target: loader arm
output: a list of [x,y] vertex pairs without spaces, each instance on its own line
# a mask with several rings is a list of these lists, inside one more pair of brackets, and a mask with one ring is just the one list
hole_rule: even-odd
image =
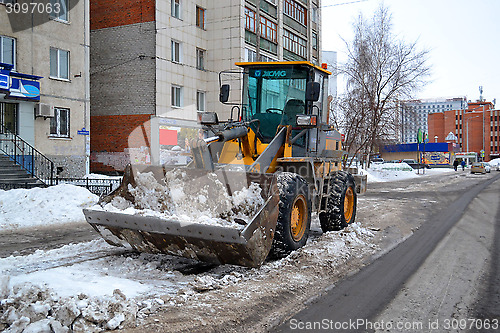
[[259,172],[264,173],[268,172],[272,165],[276,163],[276,159],[281,155],[283,155],[278,153],[283,150],[286,138],[287,127],[285,126],[279,129],[278,133],[262,153],[249,168],[248,172]]

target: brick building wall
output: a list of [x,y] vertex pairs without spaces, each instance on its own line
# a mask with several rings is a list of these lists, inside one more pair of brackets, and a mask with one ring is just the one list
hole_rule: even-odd
[[91,143],[92,150],[91,155],[91,170],[107,173],[118,171],[123,171],[125,167],[128,163],[149,163],[150,157],[150,138],[151,136],[150,115],[109,115],[107,116],[93,116],[91,119],[91,126],[92,130]]
[[93,115],[140,114],[154,114],[156,102],[155,89],[156,84],[155,31],[155,22],[148,22],[108,28],[91,31],[91,93],[92,97],[91,106]]
[[436,136],[438,137],[436,142],[444,142],[444,140],[446,136],[445,132],[444,119],[444,113],[432,113],[428,115],[428,135],[430,142],[434,142]]
[[[92,0],[91,5],[91,82],[91,172],[108,172],[122,171],[127,163],[148,163],[150,156],[150,141],[143,138],[150,137],[151,128],[148,121],[155,114],[156,102],[156,42],[155,19],[155,1],[149,0],[132,1],[128,0]],[[141,133],[137,139],[134,134],[139,131]]]
[[478,153],[484,149],[485,153],[485,162],[500,156],[500,110],[493,110],[493,103],[485,102],[478,102],[476,103],[469,103],[468,108],[464,110],[453,110],[440,113],[430,114],[428,119],[429,133],[429,139],[433,140],[436,135],[438,136],[438,142],[445,142],[445,138],[451,132],[456,135],[457,141],[460,145],[462,152],[474,152]]
[[112,27],[122,26],[132,24],[150,22],[155,20],[155,0],[91,0],[90,2],[91,20],[90,29],[95,30]]

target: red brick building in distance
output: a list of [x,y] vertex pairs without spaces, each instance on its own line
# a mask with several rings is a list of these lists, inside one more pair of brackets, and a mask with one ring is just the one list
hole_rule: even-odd
[[471,152],[480,153],[481,149],[485,151],[484,158],[485,161],[500,157],[500,110],[493,110],[494,106],[492,102],[479,101],[477,102],[469,102],[466,109],[446,111],[437,113],[432,113],[428,115],[428,130],[429,140],[439,142],[455,142],[459,144],[462,152]]

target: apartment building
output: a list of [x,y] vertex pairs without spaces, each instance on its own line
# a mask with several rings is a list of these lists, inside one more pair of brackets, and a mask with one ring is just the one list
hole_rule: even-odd
[[161,148],[171,143],[165,131],[176,125],[195,126],[197,111],[216,111],[222,121],[229,118],[231,108],[218,103],[219,81],[231,84],[230,102],[240,101],[241,74],[234,63],[244,61],[304,60],[319,64],[321,60],[320,0],[160,0],[156,1],[148,0],[131,1],[91,0],[91,49],[92,137],[92,170],[99,171],[122,170],[129,161],[151,163],[158,162]]
[[492,102],[479,101],[477,102],[468,102],[467,108],[463,109],[448,110],[444,112],[429,114],[429,138],[434,138],[439,142],[454,142],[459,144],[462,152],[473,152],[479,154],[484,150],[484,158],[487,162],[492,159],[500,157],[500,110],[494,110],[494,106]]
[[0,136],[12,132],[54,162],[55,168],[61,176],[83,176],[88,170],[90,151],[89,131],[90,127],[89,68],[90,60],[89,43],[90,39],[89,18],[89,2],[84,0],[80,1],[58,0],[43,3],[32,12],[23,14],[22,10],[12,10],[12,6],[21,4],[21,1],[10,1],[2,0],[0,4],[0,125]]
[[455,98],[427,99],[404,101],[400,103],[401,127],[401,143],[416,143],[418,128],[427,133],[428,131],[428,115],[432,113],[440,113],[452,110],[462,110],[467,108],[467,99],[464,97],[459,97]]

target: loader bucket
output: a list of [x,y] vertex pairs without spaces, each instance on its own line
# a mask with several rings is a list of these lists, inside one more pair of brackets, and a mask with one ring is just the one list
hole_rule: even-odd
[[[271,248],[278,216],[279,196],[275,174],[248,173],[241,171],[210,171],[198,169],[145,166],[128,166],[120,187],[108,196],[102,198],[98,205],[84,211],[87,222],[95,228],[108,243],[118,246],[130,246],[134,249],[141,252],[170,254],[218,264],[233,264],[251,267],[259,267],[267,256]],[[246,202],[245,191],[257,188],[260,196],[252,202]],[[140,181],[146,175],[157,183],[141,189]],[[177,211],[171,216],[159,213],[165,208],[175,206]],[[202,205],[210,216],[196,213],[197,205]],[[239,206],[234,206],[238,200],[244,202]],[[176,199],[180,202],[178,206],[172,204]],[[114,207],[122,205],[122,209]],[[190,211],[191,215],[184,215]]]

